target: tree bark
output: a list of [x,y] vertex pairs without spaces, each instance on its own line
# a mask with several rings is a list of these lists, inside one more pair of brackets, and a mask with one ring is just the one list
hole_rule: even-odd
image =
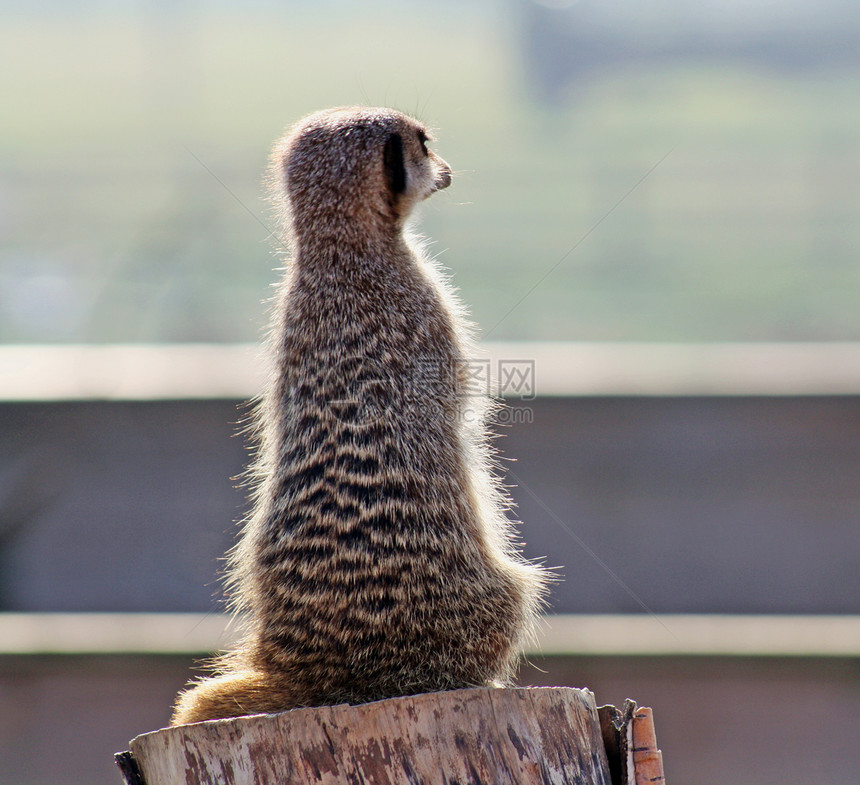
[[355,706],[342,705],[294,710],[274,715],[259,715],[162,729],[136,737],[117,759],[127,785],[274,785],[396,785],[618,785],[638,785],[640,780],[630,777],[624,760],[611,775],[606,746],[623,737],[631,742],[611,751],[617,759],[635,757],[637,741],[632,735],[638,711],[630,701],[624,714],[609,706],[597,711],[592,692],[562,687],[516,689],[477,688],[404,697]]

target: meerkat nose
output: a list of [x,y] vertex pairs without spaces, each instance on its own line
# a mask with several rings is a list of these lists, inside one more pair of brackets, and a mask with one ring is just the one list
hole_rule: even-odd
[[452,179],[452,174],[450,168],[446,165],[439,170],[439,171],[434,182],[434,190],[440,190],[450,186]]

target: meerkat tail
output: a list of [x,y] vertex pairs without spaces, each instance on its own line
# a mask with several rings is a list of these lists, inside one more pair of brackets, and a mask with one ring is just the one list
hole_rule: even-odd
[[178,696],[170,723],[173,726],[208,720],[282,711],[291,703],[289,691],[278,684],[271,674],[253,671],[243,671],[202,679]]

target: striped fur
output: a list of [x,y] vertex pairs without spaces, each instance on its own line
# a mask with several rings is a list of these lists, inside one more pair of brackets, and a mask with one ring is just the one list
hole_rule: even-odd
[[271,343],[276,369],[256,413],[257,460],[253,469],[254,509],[231,556],[230,584],[236,610],[249,620],[244,644],[219,662],[217,675],[197,682],[178,698],[173,724],[306,706],[366,701],[421,692],[509,682],[524,638],[530,634],[546,582],[545,573],[519,558],[505,514],[506,501],[491,468],[484,423],[490,401],[468,395],[465,363],[472,351],[471,332],[458,301],[439,270],[407,239],[403,225],[414,205],[451,181],[449,166],[426,146],[428,132],[415,120],[389,109],[345,108],[316,113],[299,122],[274,150],[272,180],[293,251],[278,292]]

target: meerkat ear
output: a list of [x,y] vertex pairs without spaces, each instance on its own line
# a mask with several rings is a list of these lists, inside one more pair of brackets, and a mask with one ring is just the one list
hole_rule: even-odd
[[404,162],[402,136],[398,133],[391,133],[385,143],[383,158],[385,171],[391,191],[395,195],[403,193],[406,188],[406,172]]

